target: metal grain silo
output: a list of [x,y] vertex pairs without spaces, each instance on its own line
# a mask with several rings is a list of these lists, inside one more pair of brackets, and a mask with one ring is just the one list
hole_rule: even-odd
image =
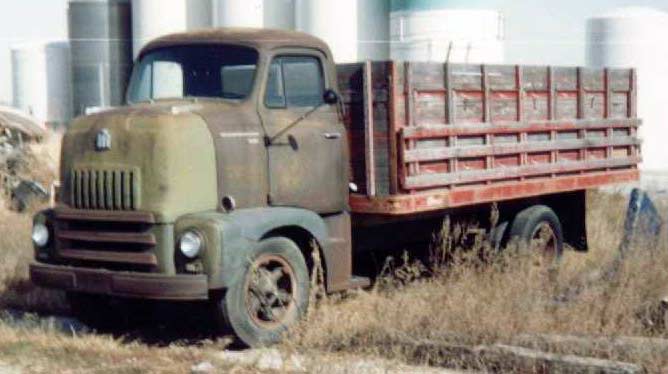
[[44,123],[53,126],[58,126],[66,123],[72,118],[71,69],[69,44],[65,42],[53,42],[51,43],[39,43],[14,46],[11,50],[11,54],[13,78],[12,82],[14,95],[13,105],[24,112],[30,114]]
[[131,13],[129,0],[70,0],[68,9],[69,25],[69,35],[72,53],[74,106],[75,115],[83,114],[87,108],[118,106],[124,103],[125,91],[132,64],[131,17]]
[[217,27],[245,27],[268,28],[285,29],[290,30],[295,28],[295,0],[214,0],[214,25]]
[[191,30],[212,27],[212,0],[132,0],[132,25],[134,58],[138,55],[144,45],[156,38],[167,34]]
[[337,63],[354,62],[368,59],[375,60],[383,60],[388,58],[388,36],[389,32],[388,21],[389,4],[387,0],[349,0],[327,1],[298,0],[296,4],[296,25],[298,30],[317,36],[329,44]]
[[392,59],[412,61],[445,61],[463,63],[502,63],[504,59],[504,17],[498,10],[449,8],[449,0],[393,0],[390,19],[390,35],[392,43],[391,52]]
[[358,0],[357,5],[357,33],[358,37],[357,44],[358,53],[357,60],[385,60],[389,59],[390,47],[390,38],[389,34],[390,30],[389,22],[390,2],[386,0]]
[[668,150],[665,145],[668,134],[666,119],[668,115],[668,97],[665,90],[668,85],[668,46],[665,42],[665,35],[668,35],[668,13],[648,8],[623,8],[589,19],[587,23],[587,64],[593,67],[636,67],[638,72],[638,116],[644,120],[639,132],[643,139],[643,170],[668,170]]

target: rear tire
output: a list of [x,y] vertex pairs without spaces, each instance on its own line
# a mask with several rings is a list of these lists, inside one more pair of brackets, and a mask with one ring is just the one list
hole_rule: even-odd
[[511,241],[515,241],[532,249],[553,257],[556,260],[560,259],[563,253],[563,244],[564,240],[562,227],[559,219],[552,209],[544,205],[535,205],[521,211],[514,219],[510,229],[509,237]]
[[298,246],[292,241],[282,236],[263,240],[246,254],[248,258],[234,283],[229,286],[224,295],[215,303],[216,318],[223,328],[231,329],[242,342],[251,347],[267,346],[280,342],[287,330],[297,322],[305,313],[308,306],[310,282],[308,270],[305,260]]

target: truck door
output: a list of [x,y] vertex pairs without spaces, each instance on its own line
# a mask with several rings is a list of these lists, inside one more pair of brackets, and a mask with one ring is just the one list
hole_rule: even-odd
[[345,129],[339,119],[336,105],[323,104],[323,94],[333,80],[327,74],[324,55],[316,52],[308,53],[294,53],[286,51],[274,55],[267,70],[265,82],[259,105],[259,110],[268,138],[275,137],[268,148],[269,201],[271,205],[302,207],[322,214],[341,212],[346,208],[348,185]]

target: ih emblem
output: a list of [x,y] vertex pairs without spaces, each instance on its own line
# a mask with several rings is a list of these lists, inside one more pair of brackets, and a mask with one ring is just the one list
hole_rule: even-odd
[[108,129],[102,129],[102,130],[98,132],[96,136],[95,147],[97,151],[103,151],[110,150],[111,148],[112,140],[111,135]]

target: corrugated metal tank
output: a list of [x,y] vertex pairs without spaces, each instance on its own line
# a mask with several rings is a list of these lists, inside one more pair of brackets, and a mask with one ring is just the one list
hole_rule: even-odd
[[247,27],[268,28],[285,29],[290,30],[295,28],[295,0],[213,0],[214,27]]
[[296,7],[296,26],[298,30],[317,36],[329,44],[337,63],[353,62],[367,60],[386,60],[389,56],[389,27],[388,23],[389,5],[388,0],[345,0],[331,1],[297,0]]
[[54,42],[50,43],[42,43],[18,45],[11,48],[11,54],[13,79],[12,84],[14,95],[13,106],[33,116],[46,124],[54,126],[66,124],[72,118],[71,67],[69,43],[65,42]]
[[132,65],[131,12],[129,0],[70,0],[68,9],[69,23],[69,35],[72,54],[74,111],[76,115],[83,114],[87,108],[116,106],[124,104],[125,91]]
[[638,115],[644,122],[640,129],[640,134],[644,141],[642,149],[644,161],[641,167],[646,170],[668,171],[668,150],[665,145],[668,138],[668,126],[667,119],[668,97],[665,92],[668,85],[668,45],[664,40],[668,32],[668,13],[648,8],[623,8],[589,19],[587,23],[587,65],[594,67],[634,67],[638,69]]
[[502,63],[504,59],[504,17],[498,10],[449,8],[449,2],[444,0],[393,0],[390,19],[391,57],[397,60],[420,61],[445,61],[461,63]]
[[212,27],[212,4],[211,0],[132,0],[132,15],[133,47],[134,57],[137,57],[142,47],[155,38],[172,33]]

